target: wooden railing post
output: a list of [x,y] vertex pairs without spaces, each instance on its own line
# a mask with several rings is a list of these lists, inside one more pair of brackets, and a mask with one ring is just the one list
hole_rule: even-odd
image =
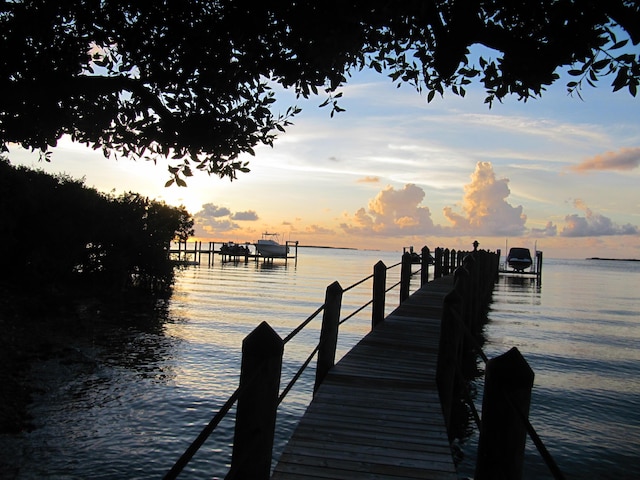
[[409,296],[410,288],[410,284],[412,269],[412,264],[411,253],[405,252],[402,257],[401,270],[401,275],[400,294],[399,303],[402,304]]
[[316,376],[314,389],[314,393],[316,392],[326,375],[335,362],[335,356],[337,344],[339,322],[343,290],[337,281],[327,287],[326,291],[324,308],[317,361]]
[[454,401],[460,393],[456,383],[461,381],[458,375],[464,330],[460,322],[461,299],[460,292],[455,288],[446,295],[443,302],[436,374],[436,378],[441,405],[450,442],[453,438],[453,430],[451,426],[452,422]]
[[522,477],[523,462],[527,431],[524,419],[528,418],[534,373],[515,346],[506,353],[490,360],[486,366],[482,416],[475,476],[476,480],[503,478],[518,480]]
[[437,247],[434,252],[434,278],[440,278],[442,275],[442,252],[443,254],[442,248],[438,247]]
[[443,265],[442,269],[443,275],[448,275],[450,272],[450,250],[446,247],[443,252]]
[[376,327],[379,323],[383,321],[385,316],[386,279],[387,267],[382,261],[378,261],[374,266],[373,275],[372,311],[372,329]]
[[246,479],[268,480],[270,474],[281,370],[284,342],[266,322],[263,322],[243,340],[240,385],[242,392],[238,399],[231,469],[235,478]]
[[429,268],[431,257],[429,248],[427,246],[423,246],[421,253],[421,286],[428,284]]

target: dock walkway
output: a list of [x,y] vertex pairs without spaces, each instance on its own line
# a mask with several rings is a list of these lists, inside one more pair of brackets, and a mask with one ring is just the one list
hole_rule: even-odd
[[272,474],[272,480],[335,479],[457,479],[436,384],[436,368],[443,300],[453,285],[453,276],[446,276],[426,284],[414,293],[342,358],[328,373],[285,448]]

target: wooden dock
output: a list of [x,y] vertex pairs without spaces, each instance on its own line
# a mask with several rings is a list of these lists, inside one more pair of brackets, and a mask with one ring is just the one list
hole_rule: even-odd
[[[299,242],[287,240],[285,244],[289,249],[293,249],[293,254],[288,254],[284,256],[266,256],[259,254],[254,243],[247,242],[240,244],[233,242],[215,242],[211,241],[204,245],[202,241],[196,241],[192,242],[193,247],[189,247],[186,241],[178,242],[168,250],[168,255],[173,259],[176,264],[185,265],[200,265],[203,261],[202,257],[207,257],[207,262],[208,266],[213,266],[215,255],[219,255],[221,259],[222,263],[247,263],[250,259],[258,262],[261,258],[264,262],[273,263],[274,259],[282,259],[287,263],[289,259],[297,262]],[[253,251],[249,250],[249,246],[253,247]],[[219,244],[218,249],[215,248]]]
[[444,297],[452,288],[454,277],[450,275],[425,284],[390,314],[337,363],[326,376],[284,450],[272,474],[272,480],[335,479],[385,479],[392,480],[423,479],[457,479],[436,384],[436,369],[443,302]]

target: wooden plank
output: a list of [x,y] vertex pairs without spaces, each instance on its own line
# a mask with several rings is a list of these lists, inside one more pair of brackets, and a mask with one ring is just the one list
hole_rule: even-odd
[[456,475],[435,381],[442,300],[451,288],[451,278],[445,278],[428,284],[416,292],[357,344],[330,370],[293,434],[275,468],[271,478],[292,480],[337,479],[403,480],[418,478],[455,479]]

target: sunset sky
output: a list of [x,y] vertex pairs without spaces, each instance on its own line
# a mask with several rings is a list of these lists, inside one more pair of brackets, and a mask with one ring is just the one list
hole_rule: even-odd
[[[289,129],[276,140],[275,148],[257,147],[255,157],[246,156],[252,171],[232,182],[203,174],[188,179],[188,188],[163,187],[169,176],[162,158],[155,167],[152,162],[110,159],[63,139],[53,152],[51,164],[39,163],[37,155],[14,146],[10,148],[9,161],[86,179],[86,184],[107,192],[133,191],[177,205],[184,204],[196,218],[196,235],[203,240],[254,242],[266,230],[303,244],[390,250],[401,250],[403,246],[469,248],[476,238],[482,247],[493,250],[517,245],[544,250],[545,257],[566,258],[603,257],[640,258],[640,98],[634,98],[626,91],[611,93],[610,80],[604,79],[596,89],[586,86],[582,93],[584,100],[566,95],[565,78],[549,89],[543,98],[523,103],[512,97],[488,109],[481,89],[470,88],[465,99],[447,93],[431,103],[409,86],[396,87],[385,77],[368,71],[355,75],[344,89],[340,105],[347,110],[330,118],[329,108],[318,108],[324,97],[301,101],[286,97],[304,109]],[[276,108],[286,109],[286,102],[278,103]]]

